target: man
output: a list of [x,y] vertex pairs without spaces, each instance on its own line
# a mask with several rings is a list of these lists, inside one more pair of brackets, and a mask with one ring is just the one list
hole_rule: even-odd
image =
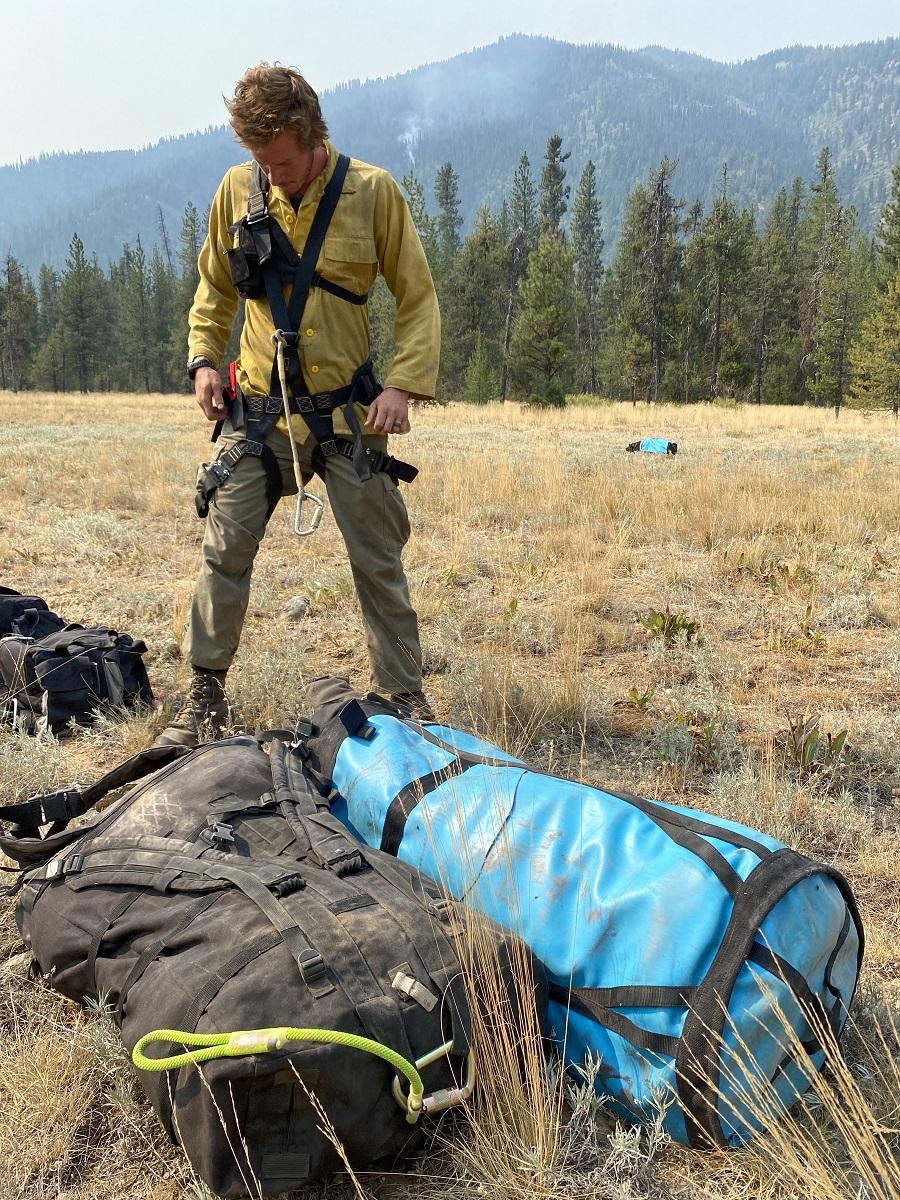
[[[396,479],[412,479],[416,470],[386,454],[387,436],[409,431],[408,399],[433,397],[438,369],[440,319],[430,271],[409,210],[395,181],[382,169],[340,156],[329,141],[316,93],[296,70],[264,63],[245,72],[227,105],[233,131],[255,160],[229,170],[213,198],[207,236],[199,258],[200,281],[189,317],[189,372],[200,408],[208,421],[223,422],[219,456],[198,480],[198,512],[207,513],[200,568],[182,648],[193,670],[189,700],[157,741],[190,745],[221,732],[227,720],[225,677],[237,650],[249,598],[252,565],[275,503],[298,491],[280,381],[286,375],[295,448],[304,482],[319,472],[347,551],[366,632],[373,686],[417,718],[433,718],[422,690],[420,637],[400,556],[409,536],[409,521]],[[380,272],[396,298],[395,351],[382,391],[371,372],[366,296]],[[245,299],[235,402],[227,407],[219,369],[241,296]],[[285,332],[281,371],[272,337],[276,328]]]

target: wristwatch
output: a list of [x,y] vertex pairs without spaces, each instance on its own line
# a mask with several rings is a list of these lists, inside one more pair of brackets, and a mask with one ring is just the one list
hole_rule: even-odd
[[188,361],[186,365],[187,374],[190,380],[193,381],[197,370],[204,367],[215,369],[215,365],[207,356],[198,356]]

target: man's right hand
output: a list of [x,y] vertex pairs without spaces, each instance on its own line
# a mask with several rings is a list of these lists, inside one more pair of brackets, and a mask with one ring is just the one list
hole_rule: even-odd
[[223,392],[223,385],[218,370],[210,367],[200,367],[196,372],[194,379],[195,393],[198,404],[206,417],[210,421],[218,421],[223,420],[227,413],[227,409]]

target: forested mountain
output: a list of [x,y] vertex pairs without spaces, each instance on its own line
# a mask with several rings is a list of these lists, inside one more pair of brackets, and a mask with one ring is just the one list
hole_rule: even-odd
[[[871,228],[889,193],[891,168],[900,151],[900,37],[842,48],[793,47],[733,66],[656,47],[631,52],[610,45],[582,46],[515,35],[490,46],[392,78],[343,85],[322,97],[334,142],[356,156],[385,165],[399,178],[413,166],[430,199],[436,172],[448,160],[459,174],[459,196],[467,230],[481,203],[497,207],[508,192],[522,151],[538,163],[550,134],[560,133],[573,180],[589,159],[594,162],[608,245],[616,236],[628,194],[665,155],[677,160],[680,194],[707,207],[716,195],[723,162],[728,164],[729,192],[736,204],[764,213],[781,187],[798,175],[811,178],[820,147],[830,145],[836,182],[843,197],[857,206],[862,227]],[[0,169],[0,252],[9,250],[34,273],[42,263],[62,267],[74,231],[103,264],[118,257],[123,244],[161,245],[161,223],[173,237],[189,200],[203,212],[224,169],[245,157],[225,127],[159,143],[140,151],[54,155]],[[287,43],[283,58],[302,60]]]

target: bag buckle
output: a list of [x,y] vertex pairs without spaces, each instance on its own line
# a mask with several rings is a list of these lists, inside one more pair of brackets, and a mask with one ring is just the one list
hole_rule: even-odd
[[235,840],[232,825],[222,822],[211,822],[207,831],[207,835],[210,841],[215,845],[219,845],[225,848],[235,844]]
[[321,997],[334,990],[333,986],[326,976],[326,965],[321,955],[311,947],[298,953],[296,961],[302,979],[314,997]]

